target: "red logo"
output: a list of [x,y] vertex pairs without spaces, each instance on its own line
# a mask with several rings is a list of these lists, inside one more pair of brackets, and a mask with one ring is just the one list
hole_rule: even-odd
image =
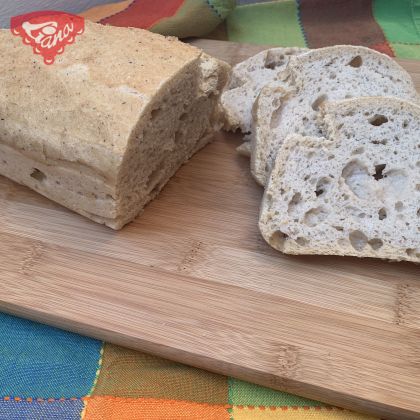
[[58,11],[40,11],[13,17],[11,19],[11,30],[14,35],[22,37],[24,44],[32,46],[34,53],[42,56],[46,65],[53,64],[56,56],[63,53],[65,46],[74,43],[77,35],[81,35],[84,31],[84,18],[82,17]]

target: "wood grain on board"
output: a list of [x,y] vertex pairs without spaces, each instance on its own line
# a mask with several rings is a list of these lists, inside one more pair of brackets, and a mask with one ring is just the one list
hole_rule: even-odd
[[[420,266],[408,263],[392,263],[371,259],[281,255],[265,244],[257,229],[258,210],[262,191],[251,178],[248,161],[234,152],[241,138],[232,134],[219,134],[214,142],[200,152],[177,173],[157,199],[149,205],[142,216],[119,233],[97,225],[0,176],[0,310],[213,371],[360,411],[397,419],[420,419]],[[241,45],[219,41],[195,40],[195,44],[233,64],[259,51],[262,47]],[[399,61],[409,70],[420,88],[420,65],[414,62]]]

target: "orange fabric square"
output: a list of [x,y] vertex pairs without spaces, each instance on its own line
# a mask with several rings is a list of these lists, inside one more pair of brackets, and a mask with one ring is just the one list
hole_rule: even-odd
[[102,365],[93,396],[107,395],[136,398],[140,397],[151,398],[161,398],[173,400],[183,400],[215,404],[228,404],[228,385],[226,377],[143,353],[110,344],[105,344]]
[[85,409],[83,415],[83,420],[164,420],[183,420],[187,419],[192,420],[229,420],[229,413],[226,405],[214,405],[180,401],[141,398],[135,399],[111,397],[97,397],[85,397]]

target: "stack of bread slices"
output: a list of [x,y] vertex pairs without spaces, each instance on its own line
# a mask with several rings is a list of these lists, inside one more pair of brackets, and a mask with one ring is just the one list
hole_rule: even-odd
[[262,235],[271,246],[283,252],[293,254],[328,254],[383,258],[420,262],[420,98],[408,73],[388,56],[363,47],[335,46],[314,50],[286,49],[278,48],[264,51],[234,67],[230,81],[221,98],[226,129],[243,131],[248,141],[240,147],[240,152],[251,156],[251,172],[258,183],[265,187],[259,222]]

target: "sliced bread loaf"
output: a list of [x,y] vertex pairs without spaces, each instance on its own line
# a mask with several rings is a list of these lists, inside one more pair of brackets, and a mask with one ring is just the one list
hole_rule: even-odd
[[301,48],[273,48],[261,52],[234,66],[227,86],[221,97],[221,104],[224,116],[224,123],[225,129],[234,131],[239,128],[243,133],[249,133],[251,129],[252,118],[251,113],[252,106],[262,87],[268,83],[276,79],[279,73],[284,70],[291,56],[301,53],[308,50]]
[[95,221],[117,229],[134,219],[148,202],[153,199],[179,167],[197,150],[209,141],[214,127],[213,113],[220,93],[227,78],[228,66],[203,54],[197,49],[173,39],[138,29],[106,26],[86,22],[85,33],[49,66],[17,37],[12,36],[9,30],[0,30],[0,60],[2,64],[0,75],[0,173]]
[[294,134],[288,137],[283,147],[282,153],[278,155],[263,198],[259,224],[262,235],[271,246],[283,252],[293,254],[325,254],[348,255],[420,262],[420,144],[419,140],[420,124],[420,106],[394,98],[377,98],[352,99],[327,103],[321,107],[321,125],[325,138],[306,137]]
[[254,107],[254,120],[255,124],[251,137],[252,145],[251,170],[256,180],[262,185],[266,184],[278,150],[287,136],[292,133],[311,136],[318,134],[317,116],[320,105],[326,100],[333,100],[365,96],[393,96],[417,102],[419,99],[411,79],[407,72],[388,56],[363,47],[345,46],[334,46],[311,51],[291,57],[287,68],[282,74],[282,84],[273,83],[262,90]]

